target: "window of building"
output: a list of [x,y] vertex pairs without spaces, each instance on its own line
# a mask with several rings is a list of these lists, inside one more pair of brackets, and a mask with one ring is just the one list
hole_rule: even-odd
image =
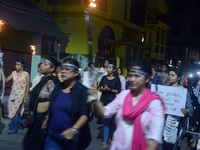
[[160,44],[160,32],[161,30],[158,26],[157,30],[156,41],[156,43]]
[[149,43],[153,42],[152,41],[152,34],[153,33],[149,32]]
[[125,0],[124,15],[124,18],[126,21],[127,17],[127,0]]
[[36,3],[39,3],[41,1],[39,0],[35,0]]
[[147,57],[147,58],[151,56],[151,54],[149,53],[145,53],[145,57]]
[[160,54],[164,54],[164,47],[162,45],[160,49]]
[[133,60],[136,60],[137,58],[137,50],[135,49],[133,49]]
[[157,44],[155,47],[155,53],[159,53],[159,48],[160,48]]
[[130,16],[129,20],[130,22],[139,26],[144,27],[145,21],[146,12],[147,8],[147,0],[131,0]]
[[161,35],[161,43],[163,46],[165,41],[164,40],[165,34],[165,30],[162,30]]

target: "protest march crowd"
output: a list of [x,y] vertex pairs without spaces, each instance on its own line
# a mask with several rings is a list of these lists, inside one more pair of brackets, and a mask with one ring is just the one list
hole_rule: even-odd
[[[135,60],[130,66],[126,77],[122,76],[123,68],[116,68],[115,63],[105,59],[104,67],[100,68],[95,67],[95,63],[90,62],[81,75],[79,71],[80,67],[79,62],[72,58],[65,58],[62,63],[58,63],[53,57],[48,57],[38,64],[38,74],[33,80],[30,87],[30,81],[29,74],[26,69],[27,63],[22,59],[16,60],[15,69],[8,77],[4,77],[6,82],[12,80],[12,86],[8,102],[8,117],[11,119],[9,135],[17,134],[19,128],[29,128],[23,140],[23,150],[83,150],[87,148],[91,142],[91,136],[89,123],[95,116],[98,124],[103,124],[101,137],[103,149],[118,150],[181,150],[181,143],[186,141],[188,147],[192,150],[200,150],[200,76],[195,77],[186,88],[183,85],[183,76],[181,70],[177,68],[169,68],[163,64],[160,73],[155,66],[148,65],[145,61],[139,60]],[[24,119],[24,107],[25,103],[28,107],[31,115]],[[30,93],[30,101],[27,103],[27,99]]]

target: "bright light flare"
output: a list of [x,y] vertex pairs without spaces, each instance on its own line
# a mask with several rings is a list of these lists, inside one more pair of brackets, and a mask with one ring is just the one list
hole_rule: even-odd
[[89,6],[92,7],[96,7],[96,4],[94,2],[90,2]]
[[33,55],[37,54],[36,53],[36,46],[34,45],[30,45],[30,49],[33,51],[32,54]]
[[90,2],[89,7],[96,7],[96,2],[95,4],[96,0],[89,0]]
[[200,72],[197,72],[198,75],[200,75]]
[[193,77],[193,74],[190,74],[189,77]]
[[0,25],[4,25],[5,24],[3,20],[0,20]]

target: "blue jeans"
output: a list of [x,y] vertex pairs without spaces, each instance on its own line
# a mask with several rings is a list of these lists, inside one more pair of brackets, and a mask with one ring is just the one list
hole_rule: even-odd
[[109,140],[110,140],[109,134],[110,136],[110,128],[108,126],[104,125],[103,130],[103,142],[105,142]]
[[45,141],[45,145],[44,150],[71,150],[71,144],[69,142],[65,141],[57,140],[53,138],[49,135],[48,134]]
[[18,114],[19,110],[19,108],[14,116],[11,120],[10,130],[16,132],[18,131],[18,121],[21,125],[22,124],[24,123],[24,119]]

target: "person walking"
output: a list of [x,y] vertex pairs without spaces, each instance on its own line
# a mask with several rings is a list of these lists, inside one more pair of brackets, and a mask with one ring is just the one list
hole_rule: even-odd
[[13,80],[13,82],[9,98],[8,103],[8,110],[9,114],[8,117],[11,118],[10,130],[8,134],[14,134],[18,132],[18,123],[20,124],[22,129],[24,128],[24,119],[22,118],[24,110],[24,104],[28,103],[27,102],[27,98],[29,90],[29,83],[30,81],[29,74],[26,70],[25,72],[27,64],[26,63],[23,59],[20,59],[16,61],[16,65],[15,66],[16,70],[11,73],[6,79],[5,77],[5,82],[7,82],[11,80]]
[[[52,94],[51,102],[50,106],[48,122],[47,137],[45,143],[45,150],[83,150],[88,147],[91,140],[91,137],[88,123],[89,107],[89,103],[87,103],[87,88],[81,84],[78,80],[79,80],[79,64],[74,58],[68,58],[63,61],[61,68],[61,75],[63,82],[56,88]],[[47,123],[47,120],[43,121]]]
[[103,118],[109,118],[116,115],[116,129],[114,133],[113,140],[112,139],[110,150],[145,150],[149,149],[153,150],[157,150],[158,146],[162,141],[162,134],[164,122],[165,108],[163,100],[156,93],[152,92],[147,89],[148,82],[150,81],[151,71],[150,66],[146,62],[137,60],[133,62],[130,69],[128,74],[129,78],[130,86],[130,90],[124,91],[117,95],[117,97],[111,102],[108,105],[104,106],[103,103],[96,100],[95,102],[97,111],[101,114]]
[[53,58],[49,57],[44,59],[41,65],[41,69],[40,73],[44,75],[40,82],[34,87],[31,93],[30,100],[30,108],[29,108],[33,113],[32,118],[30,121],[29,126],[30,126],[24,138],[23,142],[23,146],[24,150],[43,150],[44,146],[45,134],[45,130],[46,126],[43,123],[44,119],[45,121],[45,116],[48,114],[51,96],[52,96],[52,92],[54,89],[60,82],[57,77],[53,76],[52,73],[54,73],[56,69],[57,65],[57,61]]
[[[116,95],[121,92],[121,83],[119,78],[118,75],[115,74],[115,69],[116,69],[115,65],[111,64],[108,64],[108,67],[107,72],[108,72],[107,76],[103,76],[98,86],[98,88],[102,93],[100,100],[105,106],[115,99]],[[105,119],[102,120],[102,122],[101,121],[101,119],[98,119],[98,123],[99,123],[103,123],[104,124],[103,131],[103,141],[102,146],[103,148],[107,148],[109,145],[109,141],[111,140],[112,134],[111,128],[113,128],[114,124],[114,116],[113,118]]]

